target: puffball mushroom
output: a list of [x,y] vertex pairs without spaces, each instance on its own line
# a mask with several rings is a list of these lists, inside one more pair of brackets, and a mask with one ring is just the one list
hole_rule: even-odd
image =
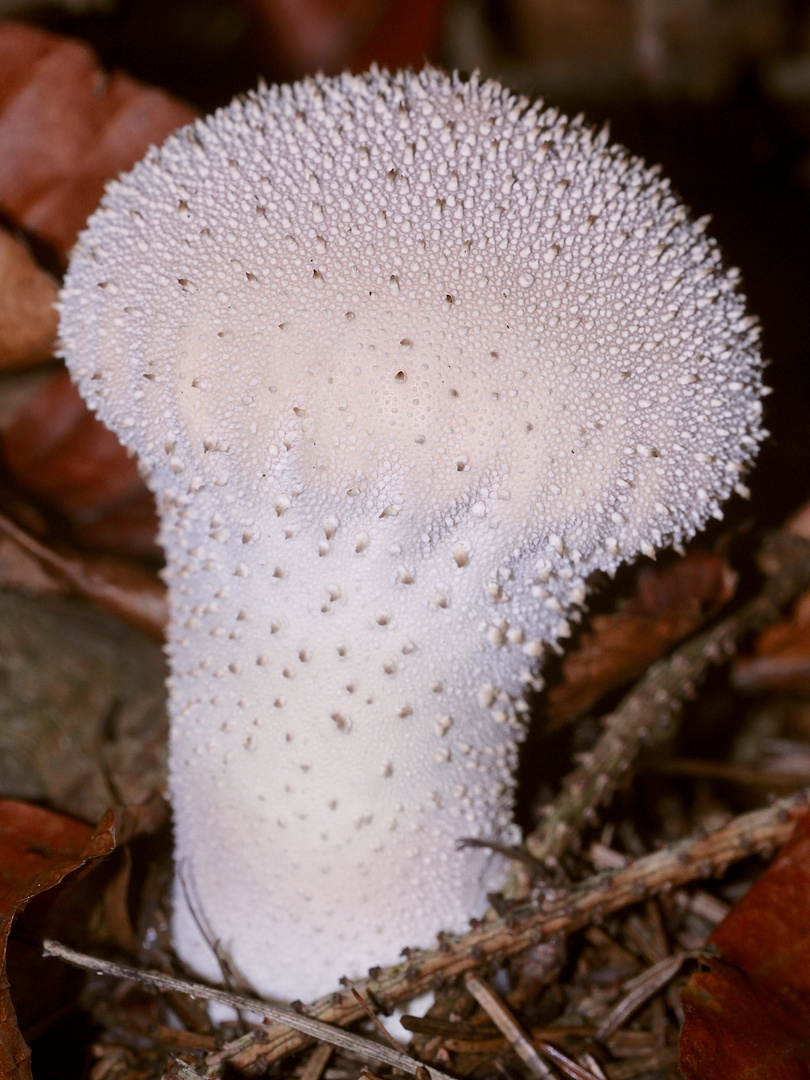
[[524,691],[536,684],[543,651],[569,634],[569,618],[585,601],[588,574],[690,537],[734,490],[761,441],[758,330],[702,221],[692,222],[659,173],[588,127],[488,82],[427,69],[420,74],[372,72],[262,88],[173,136],[109,189],[74,250],[61,301],[62,352],[88,403],[138,457],[159,504],[170,599],[170,785],[176,836],[175,940],[180,956],[204,976],[220,977],[212,942],[261,994],[306,999],[445,930],[460,931],[502,879],[503,861],[485,848],[457,849],[461,837],[512,844],[513,771],[525,727]]

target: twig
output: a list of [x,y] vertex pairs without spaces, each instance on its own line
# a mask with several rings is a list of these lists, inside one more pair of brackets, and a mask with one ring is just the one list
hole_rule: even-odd
[[624,1061],[613,1062],[604,1067],[609,1080],[632,1080],[636,1077],[656,1075],[671,1075],[670,1070],[676,1070],[679,1059],[679,1049],[677,1045],[663,1047],[651,1053]]
[[544,1078],[552,1076],[550,1069],[544,1063],[536,1050],[514,1017],[508,1009],[482,980],[472,973],[467,973],[465,983],[467,989],[501,1032],[512,1050],[519,1056],[533,1076]]
[[327,1065],[330,1057],[333,1051],[333,1047],[326,1043],[322,1043],[314,1049],[307,1061],[301,1073],[300,1080],[320,1080]]
[[159,990],[181,992],[194,997],[227,1005],[239,1012],[255,1012],[301,1034],[349,1051],[363,1060],[385,1063],[415,1076],[425,1069],[432,1080],[452,1080],[447,1075],[431,1066],[425,1066],[404,1053],[296,1012],[291,1009],[271,1004],[267,1002],[153,971],[147,971],[101,959],[77,951],[51,939],[43,940],[43,954],[56,957],[74,966],[94,971],[98,974],[132,980]]
[[784,533],[775,533],[765,539],[759,564],[768,576],[762,594],[710,629],[694,637],[668,657],[654,663],[613,713],[604,720],[604,731],[593,749],[580,757],[580,765],[564,779],[560,793],[546,811],[543,822],[526,839],[526,848],[537,862],[552,867],[583,829],[595,819],[597,808],[609,799],[620,782],[630,773],[641,749],[661,742],[673,733],[686,699],[693,696],[696,684],[704,677],[709,667],[732,656],[740,638],[778,620],[782,607],[810,584],[810,542]]
[[361,995],[354,987],[349,984],[349,988],[356,1001],[363,1007],[369,1020],[381,1038],[389,1045],[398,1050],[397,1043],[373,1010],[370,1002]]
[[628,982],[624,988],[625,994],[599,1026],[595,1038],[604,1041],[617,1030],[651,997],[665,986],[679,971],[686,959],[697,956],[697,952],[681,952],[662,959]]
[[[437,1020],[444,1023],[469,1021],[477,1009],[477,1005],[460,982],[443,983],[438,989],[433,1002],[422,1020],[429,1024]],[[440,1063],[446,1061],[445,1052],[448,1048],[447,1033],[434,1031],[423,1034],[414,1033],[409,1044],[409,1051],[422,1060]],[[499,1032],[491,1025],[487,1025],[491,1030],[501,1049],[503,1040]],[[418,1019],[408,1015],[402,1015],[401,1022],[407,1030],[407,1021]]]
[[560,1071],[573,1080],[599,1080],[598,1075],[578,1064],[556,1047],[547,1043],[539,1044],[546,1055],[554,1061]]
[[479,1024],[455,1020],[455,1021],[434,1019],[429,1016],[421,1017],[406,1014],[401,1017],[401,1023],[405,1030],[417,1034],[439,1037],[443,1040],[453,1038],[470,1042],[483,1041],[488,1041],[496,1038],[500,1039],[496,1028],[491,1024]]
[[780,770],[765,768],[754,768],[738,765],[734,763],[682,758],[668,760],[652,761],[646,767],[646,771],[666,775],[694,777],[762,788],[773,791],[780,789],[794,789],[810,784],[810,769]]
[[468,973],[465,979],[466,988],[499,1029],[510,1047],[524,1062],[533,1076],[544,1078],[553,1076],[552,1072],[545,1064],[538,1053],[538,1049],[555,1063],[562,1072],[572,1080],[597,1080],[593,1073],[579,1065],[559,1049],[542,1041],[536,1041],[533,1045],[510,1011],[484,982],[472,973]]
[[[709,834],[696,835],[634,861],[624,867],[594,875],[571,890],[515,908],[508,916],[483,922],[464,935],[444,935],[440,946],[433,950],[411,950],[406,961],[374,972],[376,977],[352,981],[359,993],[368,992],[384,1008],[409,1000],[457,976],[477,968],[497,954],[505,960],[553,935],[568,933],[642,899],[724,871],[732,862],[756,853],[770,854],[790,837],[795,819],[806,810],[810,791],[802,791],[768,807],[738,817]],[[235,1068],[264,1067],[306,1046],[307,1038],[299,1032],[277,1025],[255,1032],[253,1038],[238,1039],[209,1056],[209,1064],[232,1063]],[[365,1011],[348,991],[318,999],[306,1012],[328,1023],[343,1026],[364,1018]]]

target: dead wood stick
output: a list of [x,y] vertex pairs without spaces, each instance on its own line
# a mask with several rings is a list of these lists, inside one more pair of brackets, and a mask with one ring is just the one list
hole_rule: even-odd
[[403,1052],[374,1042],[367,1038],[334,1027],[288,1008],[155,971],[147,971],[105,960],[82,953],[51,939],[43,940],[43,954],[56,957],[74,966],[118,978],[132,980],[159,990],[185,993],[193,997],[224,1004],[239,1012],[255,1012],[305,1036],[347,1050],[361,1059],[386,1064],[413,1075],[426,1071],[432,1080],[452,1080],[448,1075],[430,1066],[423,1065]]
[[608,801],[619,784],[632,771],[641,749],[662,742],[673,733],[684,706],[711,665],[729,659],[741,638],[777,620],[784,605],[810,584],[810,543],[782,532],[768,536],[760,554],[760,564],[767,577],[762,593],[718,624],[688,641],[669,656],[654,663],[614,712],[604,720],[604,731],[592,750],[580,756],[578,767],[563,780],[561,791],[547,808],[541,825],[525,839],[526,847],[535,861],[551,867],[596,817],[597,808]]
[[625,984],[622,998],[598,1027],[595,1037],[601,1041],[605,1040],[616,1031],[645,1003],[677,975],[686,959],[700,955],[698,950],[677,953],[662,959]]
[[330,1044],[322,1043],[312,1051],[312,1052],[301,1072],[299,1080],[320,1080],[325,1070],[334,1048]]
[[540,1078],[550,1077],[554,1075],[542,1059],[541,1054],[554,1062],[562,1073],[571,1080],[596,1080],[594,1073],[584,1068],[559,1049],[542,1040],[531,1041],[520,1026],[511,1012],[485,982],[469,972],[465,978],[465,987],[501,1031],[508,1045],[524,1062],[532,1076]]
[[[374,977],[352,980],[358,993],[369,992],[380,1006],[387,1007],[409,1000],[457,976],[478,968],[496,955],[503,958],[517,954],[553,935],[568,933],[642,899],[724,871],[733,862],[755,853],[769,855],[789,838],[796,818],[807,810],[810,789],[782,799],[767,808],[741,815],[711,833],[695,835],[616,869],[594,875],[571,890],[546,891],[542,901],[523,904],[507,916],[483,922],[464,935],[445,935],[437,950],[410,950],[406,960],[385,969],[374,969]],[[308,1039],[301,1032],[276,1024],[236,1040],[208,1056],[209,1065],[231,1062],[235,1068],[264,1067],[306,1046]],[[347,990],[321,998],[306,1009],[306,1015],[343,1027],[365,1017],[365,1010]]]
[[535,1048],[511,1012],[481,979],[472,973],[468,973],[465,978],[465,986],[482,1008],[503,1034],[512,1050],[522,1059],[531,1074],[536,1077],[552,1077],[551,1071],[543,1061]]

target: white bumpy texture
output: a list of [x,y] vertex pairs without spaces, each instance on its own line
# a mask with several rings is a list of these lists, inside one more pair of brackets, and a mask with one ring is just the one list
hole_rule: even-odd
[[312,997],[359,973],[482,913],[502,867],[487,850],[457,850],[461,836],[512,843],[513,772],[524,726],[523,691],[533,682],[544,646],[565,636],[590,572],[692,535],[734,489],[761,439],[758,330],[701,224],[692,223],[659,174],[584,126],[488,83],[426,71],[418,75],[377,72],[262,89],[176,134],[110,188],[75,249],[62,298],[62,351],[89,404],[138,456],[159,503],[170,593],[170,779],[176,834],[175,936],[180,956],[212,979],[220,970],[199,926],[259,992],[284,999]]

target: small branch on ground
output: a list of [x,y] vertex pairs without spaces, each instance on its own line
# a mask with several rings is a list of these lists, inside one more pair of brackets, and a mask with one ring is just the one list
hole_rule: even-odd
[[472,973],[468,973],[465,979],[465,985],[467,989],[505,1037],[510,1048],[521,1058],[531,1075],[535,1077],[552,1077],[551,1070],[547,1067],[511,1012],[482,980]]
[[[433,950],[411,950],[403,962],[384,969],[375,969],[373,977],[353,981],[353,988],[383,1007],[393,1006],[439,986],[445,981],[478,968],[497,955],[501,960],[522,952],[549,937],[570,932],[650,896],[674,889],[694,880],[722,874],[731,863],[753,854],[769,855],[789,838],[796,818],[806,811],[810,789],[756,811],[741,815],[711,833],[695,835],[620,868],[592,876],[570,890],[546,890],[543,899],[516,907],[508,916],[480,923],[465,935],[444,935],[440,946]],[[341,1046],[369,1060],[384,1061],[413,1073],[418,1063],[404,1054],[394,1063],[395,1051],[357,1036],[334,1030],[366,1018],[366,1010],[350,989],[328,996],[297,1012],[169,976],[97,960],[48,940],[46,950],[77,966],[227,1004],[273,1018],[273,1026],[257,1028],[207,1056],[208,1067],[220,1067],[227,1062],[239,1070],[264,1067],[307,1046],[313,1039]],[[438,1078],[444,1075],[431,1068],[431,1074]]]
[[734,654],[738,640],[778,620],[782,608],[810,584],[810,542],[782,532],[767,537],[760,554],[760,567],[767,576],[763,593],[715,626],[693,638],[669,656],[653,664],[613,713],[604,720],[604,731],[592,750],[580,756],[580,765],[564,779],[560,793],[547,809],[541,824],[524,842],[532,857],[543,866],[553,867],[595,817],[599,806],[605,804],[633,768],[641,750],[657,744],[672,736],[681,715],[684,703],[694,695],[696,685],[704,678],[710,666],[727,660]]
[[238,1013],[256,1013],[296,1031],[301,1035],[345,1050],[364,1060],[386,1064],[412,1075],[427,1072],[432,1080],[452,1080],[449,1076],[432,1067],[424,1065],[402,1052],[309,1017],[290,1008],[279,1006],[254,998],[168,975],[161,972],[143,970],[84,954],[52,939],[47,939],[43,941],[43,954],[58,958],[74,966],[116,978],[132,980],[159,990],[185,993],[192,997],[215,1002],[231,1007]]
[[[410,950],[407,960],[385,969],[375,970],[373,978],[352,981],[359,993],[369,992],[381,1007],[393,1006],[441,985],[444,981],[478,968],[496,955],[505,960],[554,935],[565,934],[652,895],[667,892],[694,880],[722,874],[734,862],[756,853],[769,856],[790,837],[795,819],[807,810],[810,790],[804,790],[763,809],[736,817],[726,825],[706,835],[696,835],[636,860],[623,868],[594,875],[570,890],[547,891],[542,901],[523,904],[504,917],[483,922],[464,935],[445,935],[438,950]],[[227,1045],[208,1057],[211,1064],[229,1061],[235,1068],[265,1067],[307,1045],[300,1033],[275,1025]],[[341,1027],[355,1022],[366,1015],[351,993],[345,992],[321,998],[305,1010],[308,1015]]]

